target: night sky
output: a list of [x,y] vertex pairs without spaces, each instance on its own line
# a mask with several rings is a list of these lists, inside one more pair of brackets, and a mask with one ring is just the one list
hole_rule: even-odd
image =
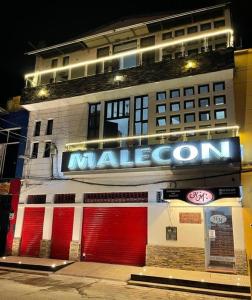
[[[106,25],[124,17],[130,17],[139,15],[154,14],[161,12],[166,12],[204,7],[221,3],[224,1],[186,0],[175,0],[133,1],[104,1],[104,8],[100,7],[101,0],[91,1],[61,1],[51,0],[50,2],[42,1],[27,2],[23,1],[10,1],[6,5],[6,7],[1,9],[2,15],[8,16],[8,23],[3,19],[1,20],[2,36],[2,48],[3,58],[2,67],[3,73],[1,77],[3,78],[0,105],[4,106],[7,99],[16,95],[20,95],[24,84],[23,78],[25,73],[33,71],[33,66],[34,60],[30,57],[24,55],[25,51],[30,51],[39,45],[50,45],[73,38],[102,25]],[[249,25],[250,9],[245,7],[245,1],[239,0],[232,0],[232,12],[234,24],[236,31],[236,43],[240,43],[241,38],[243,48],[252,47],[252,41],[251,22]]]

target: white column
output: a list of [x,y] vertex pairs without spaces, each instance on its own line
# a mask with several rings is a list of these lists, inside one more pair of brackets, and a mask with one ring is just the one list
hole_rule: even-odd
[[46,207],[45,210],[44,220],[43,229],[43,234],[42,239],[45,240],[51,240],[52,231],[53,213],[53,207]]
[[24,213],[24,209],[26,208],[22,207],[18,207],[17,217],[16,221],[15,232],[14,237],[16,238],[20,238],[21,236],[23,223]]
[[82,229],[83,210],[83,207],[75,207],[74,215],[73,228],[72,241],[76,241],[80,242],[81,241]]

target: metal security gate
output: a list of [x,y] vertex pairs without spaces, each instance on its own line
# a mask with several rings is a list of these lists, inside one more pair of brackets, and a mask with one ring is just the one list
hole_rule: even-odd
[[84,208],[83,217],[82,240],[82,260],[89,261],[111,263],[132,265],[141,266],[145,264],[145,255],[147,240],[147,207],[110,207],[108,208]]
[[24,215],[22,233],[20,249],[20,255],[23,256],[32,256],[36,257],[39,256],[40,246],[40,242],[42,239],[43,230],[44,216],[45,208],[25,208]]
[[51,257],[53,258],[64,259],[69,259],[69,253],[70,243],[72,239],[73,226],[74,212],[74,208],[54,208],[51,243]]

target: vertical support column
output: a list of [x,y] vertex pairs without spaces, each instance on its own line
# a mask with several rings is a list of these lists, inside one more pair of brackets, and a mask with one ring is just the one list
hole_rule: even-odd
[[16,223],[15,232],[12,247],[12,255],[16,255],[15,256],[19,255],[20,244],[21,240],[22,229],[23,225],[24,211],[25,207],[19,207],[18,209]]
[[50,257],[51,243],[52,228],[53,216],[53,207],[46,207],[45,210],[44,220],[43,227],[43,232],[42,239],[40,243],[40,252],[39,256],[42,257],[46,258]]
[[81,245],[82,229],[83,211],[83,207],[75,207],[74,215],[73,228],[72,240],[70,244],[69,259],[75,261],[80,261],[81,251]]

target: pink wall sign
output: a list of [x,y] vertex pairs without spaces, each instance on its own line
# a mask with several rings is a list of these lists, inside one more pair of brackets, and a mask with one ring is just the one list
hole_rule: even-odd
[[205,204],[210,202],[214,200],[215,198],[213,193],[207,190],[193,190],[186,194],[186,200],[194,204]]

